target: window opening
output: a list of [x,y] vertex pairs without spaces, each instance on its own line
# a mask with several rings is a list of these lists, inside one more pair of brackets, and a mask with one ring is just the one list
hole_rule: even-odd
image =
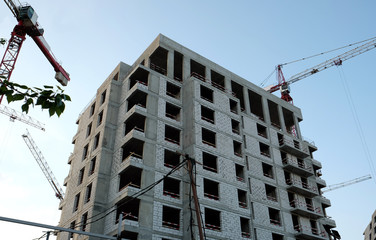
[[286,171],[284,171],[285,180],[286,184],[291,185],[292,183],[291,173]]
[[92,188],[92,184],[93,183],[89,184],[86,188],[85,203],[89,202],[91,198]]
[[164,166],[171,168],[173,168],[179,164],[180,162],[180,155],[178,153],[170,151],[166,149],[164,151]]
[[85,168],[82,168],[79,172],[78,180],[78,184],[76,185],[80,185],[83,181],[84,176],[84,172]]
[[178,107],[174,105],[167,102],[166,103],[166,107],[165,112],[166,110],[165,116],[169,118],[173,119],[177,121],[180,121],[180,114],[181,110],[180,107]]
[[242,157],[242,145],[241,143],[234,140],[233,143],[233,150],[235,155],[239,157]]
[[87,127],[86,137],[88,137],[91,133],[92,127],[92,123],[90,123]]
[[180,87],[173,84],[169,82],[167,82],[166,85],[166,95],[170,96],[171,97],[176,99],[180,99],[180,93],[181,89]]
[[124,123],[124,129],[125,127],[124,135],[126,135],[133,130],[136,130],[140,132],[144,132],[145,131],[145,127],[146,117],[143,115],[136,113],[134,113],[129,117],[127,119]]
[[147,100],[147,93],[144,92],[139,90],[136,90],[132,95],[128,97],[127,102],[128,100],[128,106],[127,111],[128,111],[134,107],[135,105],[139,106],[143,108],[146,108]]
[[246,198],[247,192],[239,189],[237,190],[238,194],[238,199],[239,207],[243,208],[247,208],[247,196]]
[[103,93],[102,91],[100,102],[101,105],[105,102],[106,98],[106,89]]
[[139,213],[139,211],[140,199],[128,197],[125,197],[125,198],[118,202],[116,205],[117,210],[116,211],[116,218],[115,223],[118,223],[120,213],[124,214],[123,215],[123,219],[125,219],[133,221],[138,221]]
[[259,136],[261,136],[265,138],[267,138],[267,128],[264,126],[257,123],[257,132]]
[[240,135],[240,129],[239,127],[240,123],[238,121],[231,119],[232,131],[234,133]]
[[95,103],[91,105],[90,112],[90,117],[94,114],[95,110]]
[[129,77],[129,89],[131,89],[134,85],[138,83],[147,86],[148,84],[149,72],[146,70],[140,67]]
[[281,126],[279,117],[278,106],[277,104],[269,100],[268,99],[269,116],[270,114],[271,125],[272,125],[280,130]]
[[103,120],[103,110],[98,114],[97,125],[97,126],[101,125],[101,124]]
[[94,139],[93,150],[94,150],[99,146],[100,134],[99,132],[95,137]]
[[298,216],[294,215],[291,215],[293,224],[294,230],[298,232],[301,232],[301,228],[299,223]]
[[138,240],[138,234],[137,232],[123,231],[122,230],[121,235],[120,237],[125,239],[132,240]]
[[151,54],[150,59],[150,68],[155,71],[164,75],[167,75],[167,59],[168,51],[165,49],[161,47],[159,47]]
[[241,217],[240,217],[241,233],[242,237],[245,238],[251,238],[250,228],[249,223],[249,219]]
[[201,106],[201,119],[202,119],[210,123],[214,124],[215,122],[215,114],[214,110],[208,108],[204,106]]
[[310,225],[312,230],[312,234],[317,235],[319,235],[319,232],[317,228],[317,224],[316,221],[312,220],[310,220]]
[[307,209],[308,210],[314,212],[315,208],[314,210],[312,199],[306,198],[305,197],[305,201]]
[[87,223],[88,215],[87,211],[86,213],[82,215],[81,220],[81,231],[86,231]]
[[237,102],[231,99],[229,101],[230,107],[230,111],[235,114],[238,114],[238,111]]
[[200,85],[200,97],[205,100],[212,103],[214,102],[213,94],[213,90],[210,89],[204,86]]
[[183,74],[183,55],[180,53],[176,51],[174,51],[174,79],[180,82],[182,82],[183,77],[182,72]]
[[243,90],[243,86],[233,81],[231,81],[231,84],[232,92],[235,93],[235,97],[239,99],[240,103],[240,107],[242,112],[245,111],[244,97]]
[[286,131],[294,136],[298,137],[296,131],[295,132],[294,116],[292,112],[284,108],[282,108],[282,111],[284,119],[286,130]]
[[73,212],[75,212],[79,209],[78,208],[80,197],[80,193],[79,193],[76,195],[75,196],[73,208]]
[[95,157],[90,161],[89,174],[88,172],[89,176],[93,174],[95,169],[96,159],[96,157]]
[[205,219],[205,228],[208,229],[217,231],[221,231],[221,224],[220,217],[220,213],[219,211],[207,208],[204,209]]
[[202,143],[209,145],[209,146],[216,147],[216,133],[204,128],[202,128]]
[[121,191],[129,186],[135,187],[136,188],[140,188],[141,185],[142,169],[137,167],[131,166],[129,166],[119,174],[120,181],[119,182],[119,191]]
[[264,163],[262,163],[263,175],[265,176],[273,179],[274,178],[273,173],[273,167],[271,165]]
[[244,182],[244,166],[237,164],[235,164],[235,169],[237,182],[238,181]]
[[208,179],[204,179],[204,196],[210,199],[217,200],[218,202],[219,198],[219,183]]
[[283,240],[283,235],[278,234],[274,233],[272,233],[272,240]]
[[217,157],[214,155],[204,152],[202,152],[203,165],[203,169],[213,172],[217,173],[218,172],[217,165]]
[[83,149],[83,153],[82,160],[86,159],[86,158],[88,154],[89,144],[87,144]]
[[[75,229],[76,221],[74,221],[70,223],[70,227],[69,228],[71,229]],[[69,232],[69,234],[68,238],[71,239],[73,238],[73,233]]]
[[180,130],[176,128],[166,125],[165,126],[165,140],[172,143],[179,145],[180,145]]
[[266,184],[265,183],[266,198],[271,201],[277,202],[278,200],[277,201],[277,196],[276,187]]
[[269,146],[265,144],[260,142],[259,145],[260,150],[260,154],[269,158],[270,158],[270,148]]
[[213,86],[222,91],[225,91],[225,77],[222,75],[212,70],[211,71],[211,82],[212,86]]
[[296,203],[295,194],[291,192],[288,192],[288,197],[290,206],[294,208],[296,208]]
[[270,208],[269,207],[269,211],[270,223],[274,225],[281,226],[280,211],[276,209]]
[[191,76],[192,76],[202,81],[205,81],[206,74],[205,73],[205,66],[191,59],[190,62]]
[[264,121],[263,107],[262,96],[250,90],[248,90],[249,99],[250,105],[251,113],[257,116],[260,120]]
[[163,206],[162,219],[162,226],[168,228],[176,230],[179,230],[180,228],[180,209],[178,209],[166,206]]
[[122,146],[122,161],[123,161],[132,156],[133,157],[139,158],[142,159],[143,155],[143,150],[144,142],[140,140],[133,138],[126,143]]
[[163,181],[163,195],[172,197],[173,198],[179,199],[180,197],[180,182],[179,180],[168,177],[166,177]]

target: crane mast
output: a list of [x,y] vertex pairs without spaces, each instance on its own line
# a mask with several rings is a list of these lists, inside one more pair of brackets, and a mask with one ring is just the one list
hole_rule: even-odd
[[41,169],[48,181],[51,186],[55,192],[55,196],[62,201],[64,197],[64,193],[62,189],[58,183],[54,175],[48,165],[42,154],[31,137],[28,131],[26,131],[26,133],[22,135],[23,138],[28,147]]
[[44,124],[32,118],[31,117],[16,111],[14,109],[7,107],[3,105],[0,105],[0,113],[9,116],[11,121],[17,120],[19,121],[27,124],[43,131],[45,131],[45,129]]
[[323,62],[313,67],[307,69],[299,73],[294,75],[287,80],[286,81],[284,77],[282,71],[282,65],[278,65],[276,68],[278,81],[278,85],[270,86],[263,89],[271,93],[277,91],[279,88],[281,92],[281,98],[286,101],[292,103],[292,99],[290,95],[290,90],[289,85],[305,78],[312,75],[334,66],[340,66],[345,61],[375,48],[376,46],[376,38],[373,39],[365,43],[342,54],[330,59]]

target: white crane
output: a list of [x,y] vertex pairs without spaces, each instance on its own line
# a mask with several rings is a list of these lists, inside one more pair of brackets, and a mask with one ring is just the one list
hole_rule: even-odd
[[55,192],[56,197],[62,201],[64,197],[64,193],[62,189],[58,183],[54,175],[48,165],[41,152],[38,148],[27,130],[26,129],[26,133],[22,135],[23,138],[25,142],[29,148],[31,152],[41,169],[48,181],[51,186]]
[[364,181],[368,180],[372,178],[371,175],[366,175],[364,176],[347,181],[336,184],[330,185],[324,190],[321,191],[324,193],[330,191],[347,186]]
[[0,113],[1,113],[10,117],[10,121],[14,122],[16,120],[27,124],[43,131],[45,131],[45,129],[44,124],[36,120],[25,114],[18,112],[15,110],[9,107],[0,104]]

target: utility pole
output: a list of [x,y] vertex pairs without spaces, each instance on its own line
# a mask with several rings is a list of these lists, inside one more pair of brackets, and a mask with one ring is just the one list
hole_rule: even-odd
[[190,182],[193,194],[194,201],[196,212],[197,221],[200,239],[200,240],[204,240],[205,239],[203,233],[202,221],[200,211],[198,199],[197,194],[197,192],[195,180],[193,173],[193,164],[195,164],[195,160],[192,158],[187,154],[186,153],[185,157],[187,160],[187,166],[190,177]]

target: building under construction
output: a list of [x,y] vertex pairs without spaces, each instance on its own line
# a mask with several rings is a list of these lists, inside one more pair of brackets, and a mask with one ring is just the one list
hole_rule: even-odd
[[[121,62],[99,88],[95,97],[77,119],[78,129],[73,139],[74,151],[68,160],[70,171],[64,182],[67,192],[59,207],[62,211],[60,226],[114,236],[121,224],[121,237],[128,239],[243,239],[276,240],[308,239],[312,240],[333,239],[331,229],[337,225],[326,214],[326,208],[331,206],[331,202],[321,194],[321,189],[327,185],[321,177],[321,163],[314,158],[313,154],[317,149],[314,143],[303,139],[299,124],[303,119],[300,109],[160,34],[131,67]],[[87,239],[90,237],[60,233],[58,239]]]

